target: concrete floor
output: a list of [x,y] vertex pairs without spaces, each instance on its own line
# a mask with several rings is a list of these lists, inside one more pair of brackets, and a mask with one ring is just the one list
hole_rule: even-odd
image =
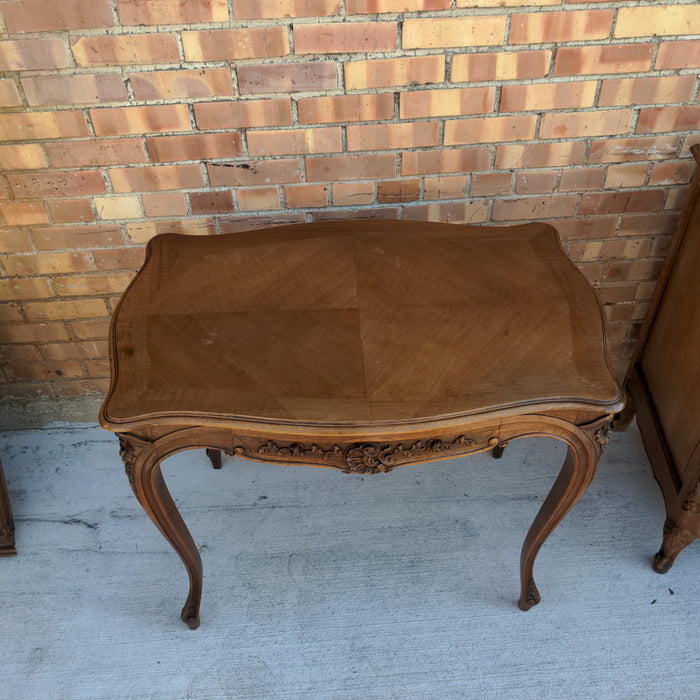
[[517,609],[519,549],[528,528],[563,460],[565,447],[547,439],[512,442],[501,461],[484,455],[401,469],[389,475],[362,478],[319,469],[270,466],[229,458],[220,473],[211,469],[203,451],[182,453],[164,463],[165,478],[202,552],[205,574],[201,628],[190,632],[178,619],[188,589],[184,567],[131,495],[114,436],[93,425],[65,424],[38,430],[0,432],[0,454],[15,515],[18,557],[0,559],[2,679],[0,697],[9,699],[190,698],[625,698],[696,698],[700,684],[700,544],[690,545],[665,577],[652,572],[649,560],[660,544],[664,510],[635,426],[612,437],[600,470],[588,492],[546,543],[534,568],[543,603],[526,614]]

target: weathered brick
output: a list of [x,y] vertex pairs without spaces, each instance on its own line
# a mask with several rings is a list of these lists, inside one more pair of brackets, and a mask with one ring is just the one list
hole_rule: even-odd
[[513,175],[510,173],[475,173],[471,175],[470,192],[470,196],[477,197],[511,194],[512,190]]
[[328,62],[300,62],[296,63],[249,65],[242,65],[237,68],[239,90],[242,95],[267,93],[333,90],[337,88],[337,76],[335,64]]
[[146,216],[151,217],[161,217],[177,215],[186,215],[188,211],[187,202],[185,194],[172,192],[174,193],[145,193],[141,195],[142,205]]
[[572,82],[519,85],[504,85],[501,89],[500,112],[536,111],[583,108],[593,106],[597,87],[597,81],[570,81]]
[[2,227],[0,230],[0,253],[30,252],[35,249],[31,241],[27,230],[22,229]]
[[0,106],[3,107],[22,106],[22,99],[19,93],[16,83],[12,79],[6,78],[0,78]]
[[507,116],[499,117],[450,120],[445,122],[444,145],[452,145],[478,143],[492,143],[496,142],[525,140],[533,138],[536,124],[536,116]]
[[359,125],[353,125],[346,127],[347,146],[348,151],[367,150],[379,150],[397,148],[403,148],[407,143],[414,147],[421,147],[436,146],[439,141],[439,122],[412,122],[410,123]]
[[286,126],[292,124],[291,100],[286,98],[249,101],[201,103],[194,104],[195,119],[200,130],[212,130],[273,126]]
[[226,186],[247,186],[268,184],[272,182],[279,183],[296,183],[301,181],[301,167],[298,159],[291,158],[265,161],[251,161],[232,163],[207,163],[208,174],[211,185],[215,187]]
[[193,134],[169,136],[150,137],[146,139],[147,149],[152,162],[161,162],[212,159],[234,158],[243,155],[243,150],[241,136],[239,132],[223,132],[207,134]]
[[244,29],[233,29],[190,31],[182,32],[182,38],[185,60],[190,61],[213,61],[236,60],[254,58],[266,58],[286,56],[290,53],[290,47],[286,27],[248,27]]
[[[456,7],[477,7],[481,8],[488,7],[503,7],[522,6],[535,5],[539,6],[556,5],[561,5],[560,0],[536,0],[533,2],[530,0],[456,0]],[[603,0],[593,0],[594,2]]]
[[2,258],[2,264],[9,275],[23,276],[38,275],[94,270],[94,265],[92,259],[88,253],[75,252],[59,253],[35,253],[31,254],[6,256]]
[[46,159],[40,146],[36,144],[28,144],[16,145],[0,145],[0,162],[5,170],[40,169],[46,167],[47,163]]
[[324,123],[333,123],[363,121],[378,121],[390,119],[394,116],[394,96],[390,93],[381,93],[379,94],[360,94],[303,98],[299,99],[297,105],[299,120],[301,124]]
[[103,379],[71,379],[53,383],[52,387],[58,397],[64,397],[77,396],[89,394],[106,394],[110,385],[110,381],[107,377]]
[[204,186],[204,180],[201,169],[198,164],[187,164],[183,165],[164,165],[127,168],[113,168],[108,171],[114,191],[119,193],[192,188]]
[[615,37],[665,36],[672,35],[695,35],[700,34],[700,7],[696,4],[670,4],[662,5],[654,3],[654,5],[638,7],[623,7],[619,9],[614,33]]
[[255,131],[251,130],[247,131],[248,150],[252,156],[266,155],[304,154],[338,152],[342,150],[341,128],[337,127],[322,127],[313,129],[296,129]]
[[616,189],[636,187],[641,187],[645,183],[648,170],[648,165],[645,163],[628,163],[630,164],[614,165],[608,167],[605,179],[605,189]]
[[396,86],[426,84],[443,82],[445,77],[445,55],[429,55],[427,56],[406,56],[398,58],[377,59],[347,62],[344,66],[345,84],[348,90],[379,88]]
[[605,168],[573,168],[567,167],[563,169],[558,189],[562,192],[569,191],[596,190],[601,189],[603,176],[605,172]]
[[117,8],[121,23],[125,25],[159,25],[227,22],[229,18],[226,0],[150,0],[146,3],[141,0],[117,0]]
[[559,174],[559,170],[547,170],[545,171],[524,171],[516,174],[515,185],[515,194],[529,194],[552,193],[556,189]]
[[561,47],[557,50],[554,69],[554,76],[566,75],[628,73],[649,71],[654,49],[654,44],[595,45],[576,47]]
[[53,223],[64,223],[89,222],[94,220],[94,216],[89,199],[61,199],[59,200],[47,200],[46,203],[51,219]]
[[302,24],[293,27],[295,54],[324,54],[362,52],[385,52],[395,50],[397,39],[397,24],[393,22],[357,22],[349,23]]
[[637,239],[618,239],[598,241],[582,241],[572,244],[569,255],[576,261],[590,262],[599,260],[624,258],[629,259],[637,259],[646,257],[649,251],[651,240],[643,238]]
[[579,208],[579,215],[651,211],[660,210],[663,206],[665,195],[664,190],[637,190],[630,192],[611,192],[584,194]]
[[77,300],[68,300],[33,302],[24,303],[22,307],[25,317],[31,321],[43,321],[70,320],[76,318],[105,317],[109,315],[103,299],[79,299]]
[[640,137],[597,140],[592,141],[588,158],[588,163],[611,163],[644,160],[662,160],[669,157],[675,153],[678,147],[679,139],[677,135],[655,137]]
[[423,90],[400,93],[400,119],[417,119],[426,117],[447,116],[458,116],[468,114],[492,113],[495,102],[495,87],[477,87],[473,88],[462,88]]
[[571,240],[592,239],[597,239],[615,236],[618,220],[618,216],[590,216],[585,218],[580,217],[569,219],[565,219],[559,220],[554,224],[563,241]]
[[425,151],[408,151],[402,154],[401,175],[456,173],[487,170],[490,166],[491,158],[491,149],[484,147],[477,147],[473,148],[459,148],[433,149]]
[[341,183],[333,184],[332,189],[332,200],[334,206],[358,206],[372,204],[374,201],[374,185],[370,182],[353,182],[351,183]]
[[619,217],[620,221],[617,236],[640,236],[659,235],[670,236],[674,231],[679,218],[679,212],[671,213],[666,212],[660,213],[652,213],[646,212],[642,214],[633,213],[631,214],[624,213]]
[[114,73],[60,76],[42,76],[21,78],[22,85],[30,105],[84,104],[123,101],[127,99],[126,88],[120,74]]
[[14,33],[73,30],[105,27],[115,25],[109,0],[91,0],[88,4],[81,0],[23,0],[19,2],[12,0],[0,2],[0,6],[8,31]]
[[316,208],[328,206],[328,186],[320,184],[313,184],[311,185],[296,185],[284,187],[284,196],[285,206],[292,209],[299,208]]
[[46,144],[46,149],[53,167],[58,168],[69,168],[73,167],[114,165],[146,162],[146,156],[140,139],[133,138],[123,138],[121,139],[96,139],[77,141],[62,141]]
[[[58,276],[53,278],[53,285],[58,296],[103,296],[109,294],[122,294],[132,279],[134,275],[130,273],[114,273],[110,274],[95,274],[83,276],[78,275]],[[49,340],[49,338],[43,338],[40,340]]]
[[49,69],[54,70],[70,67],[70,63],[66,49],[60,38],[47,37],[45,38],[9,40],[0,41],[0,70],[7,71],[16,71]]
[[420,199],[420,181],[417,179],[409,180],[384,180],[377,183],[377,203],[383,203],[408,202]]
[[71,51],[78,66],[86,67],[93,66],[117,66],[143,64],[176,63],[180,61],[176,33],[153,33],[149,34],[136,34],[71,37]]
[[654,67],[656,70],[679,69],[695,67],[700,67],[700,40],[685,40],[681,41],[669,41],[661,43],[659,47]]
[[162,70],[150,72],[129,73],[128,76],[133,90],[134,96],[137,100],[151,100],[206,97],[212,96],[233,94],[233,85],[229,67],[183,70]]
[[649,185],[660,185],[683,184],[688,183],[693,172],[694,164],[687,159],[682,161],[669,161],[661,163],[653,163],[649,180]]
[[629,109],[589,112],[547,113],[542,118],[539,133],[539,138],[565,138],[589,136],[614,135],[628,132],[633,115],[633,110]]
[[468,180],[466,175],[441,175],[443,176],[424,177],[424,189],[423,198],[426,200],[449,199],[464,198],[467,188],[467,184]]
[[446,222],[460,224],[474,224],[487,221],[488,215],[488,202],[482,201],[463,201],[461,202],[436,202],[423,205],[406,205],[403,209],[405,220]]
[[602,80],[598,102],[599,106],[659,104],[690,102],[695,82],[695,76],[665,76],[658,78],[633,78],[609,80]]
[[137,134],[188,130],[192,128],[188,107],[184,104],[173,104],[171,105],[162,105],[89,109],[89,116],[97,136]]
[[37,227],[32,229],[32,236],[38,250],[84,249],[101,247],[120,246],[124,244],[119,226],[102,224],[103,225],[88,225]]
[[434,48],[449,48],[470,46],[499,45],[503,43],[507,19],[505,15],[494,15],[492,16],[483,16],[444,18],[412,18],[404,20],[402,35],[402,48],[407,49]]
[[268,18],[301,17],[334,16],[340,12],[340,0],[234,0],[233,9],[233,15],[236,20],[245,19],[264,19]]
[[142,214],[139,197],[135,195],[129,196],[116,196],[94,197],[93,201],[98,218],[102,220],[115,220],[135,218],[142,218]]
[[0,388],[0,395],[12,399],[26,399],[49,398],[55,398],[56,395],[53,389],[55,383],[47,382],[33,382],[31,383],[15,383],[9,384]]
[[700,105],[687,105],[689,106],[648,108],[640,110],[635,133],[697,130],[700,123]]
[[41,197],[99,194],[106,192],[104,181],[99,171],[86,171],[52,172],[25,173],[8,175],[8,180],[16,197],[22,199]]
[[99,270],[135,270],[141,267],[144,261],[144,251],[139,247],[130,247],[128,248],[113,249],[94,251],[93,255],[96,265]]
[[328,157],[320,157],[306,158],[306,167],[307,179],[312,182],[320,182],[346,180],[358,180],[394,177],[396,173],[396,160],[394,154],[371,154],[369,155],[344,155]]
[[65,110],[67,111],[12,113],[0,114],[0,141],[65,138],[89,135],[87,123],[81,112],[77,110]]
[[551,50],[536,50],[532,51],[523,51],[459,54],[452,57],[450,80],[453,83],[469,83],[482,81],[535,79],[545,77],[549,71],[552,54]]
[[72,360],[81,360],[89,358],[107,358],[109,351],[108,345],[106,340],[87,340],[78,342],[76,341],[41,344],[37,346],[43,360],[49,362]]
[[430,11],[450,9],[451,0],[346,0],[346,10],[348,14],[400,13],[407,12]]
[[605,278],[607,282],[613,283],[618,282],[635,281],[654,280],[658,278],[662,265],[661,261],[635,261],[631,262],[619,262],[609,263]]
[[0,206],[0,211],[5,221],[8,225],[12,225],[25,226],[35,224],[49,223],[48,217],[41,202],[10,202]]
[[[19,304],[1,303],[0,306],[0,323],[10,323],[23,321],[25,317],[20,309]],[[0,362],[5,362],[7,359],[4,354],[3,350],[0,350]],[[32,346],[27,347],[28,353],[36,352]]]
[[295,223],[302,223],[306,221],[306,214],[302,212],[283,214],[276,212],[255,216],[248,214],[242,216],[226,218],[221,218],[220,223],[222,233],[237,233],[243,231],[248,231]]
[[172,221],[148,221],[126,224],[128,239],[137,244],[145,244],[155,235],[163,233],[178,233],[188,235],[214,235],[215,229],[213,221],[208,218],[198,218],[190,217],[186,219]]
[[499,199],[494,201],[492,215],[493,221],[521,220],[534,221],[561,218],[572,216],[575,212],[577,199],[577,195],[555,195],[544,197],[531,197],[519,199]]
[[221,190],[223,191],[210,190],[205,192],[192,193],[189,195],[193,215],[206,214],[231,213],[237,211],[233,199],[233,189]]
[[279,192],[276,187],[260,187],[257,188],[238,190],[237,195],[238,206],[241,211],[259,211],[272,210],[281,208],[281,204]]
[[52,297],[53,293],[46,278],[22,279],[6,279],[0,279],[0,297],[4,300],[18,300],[22,301],[32,299],[39,299]]
[[609,36],[613,17],[613,9],[597,10],[549,12],[535,12],[524,14],[515,13],[511,17],[508,40],[509,44],[534,44],[555,42],[582,41],[604,39]]

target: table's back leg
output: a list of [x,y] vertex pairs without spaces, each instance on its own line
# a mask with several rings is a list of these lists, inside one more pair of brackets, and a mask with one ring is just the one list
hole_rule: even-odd
[[181,558],[189,575],[190,589],[181,617],[190,629],[196,629],[200,624],[199,611],[201,598],[203,573],[200,554],[167,488],[160,469],[160,461],[163,457],[155,447],[136,442],[130,442],[127,438],[120,436],[121,453],[132,488],[139,502],[151,519]]

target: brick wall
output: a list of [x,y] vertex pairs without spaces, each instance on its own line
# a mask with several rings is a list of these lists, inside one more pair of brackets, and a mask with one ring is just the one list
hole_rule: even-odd
[[354,217],[376,217],[495,224],[547,219],[560,230],[567,252],[597,288],[607,310],[616,365],[622,371],[650,297],[693,167],[688,146],[699,141],[700,6],[693,0],[667,2],[542,0],[29,0],[1,0],[0,155],[0,243],[0,341],[2,345],[1,395],[66,397],[105,392],[108,383],[107,336],[109,314],[142,260],[144,243],[158,231],[215,234],[275,223]]

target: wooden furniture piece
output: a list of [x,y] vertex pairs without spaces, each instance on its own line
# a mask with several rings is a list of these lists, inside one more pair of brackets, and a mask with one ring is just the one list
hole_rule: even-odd
[[[655,475],[663,493],[667,517],[664,525],[662,547],[653,559],[653,568],[660,573],[667,572],[680,552],[700,535],[700,168],[696,168],[687,201],[674,234],[669,252],[648,311],[625,385],[632,398],[621,420],[622,427],[629,422],[635,410],[643,441]],[[700,145],[691,148],[696,161],[700,164]]]
[[0,465],[0,556],[7,556],[16,555],[14,531],[14,524],[8,495],[1,463]]
[[182,559],[190,576],[190,592],[181,617],[193,629],[199,624],[202,571],[199,553],[167,490],[158,463],[184,448],[207,448],[214,466],[220,466],[220,452],[262,461],[329,467],[360,474],[387,472],[398,466],[502,448],[509,440],[532,435],[551,436],[569,445],[564,466],[525,539],[521,560],[521,609],[526,610],[541,600],[533,579],[533,562],[542,544],[586,489],[596,471],[607,438],[610,418],[623,407],[622,395],[606,356],[605,325],[601,309],[587,281],[561,251],[555,229],[544,224],[490,228],[443,224],[366,221],[303,224],[220,236],[199,237],[163,234],[149,241],[145,264],[121,300],[111,324],[111,388],[100,415],[102,426],[119,434],[122,455],[135,496]]

